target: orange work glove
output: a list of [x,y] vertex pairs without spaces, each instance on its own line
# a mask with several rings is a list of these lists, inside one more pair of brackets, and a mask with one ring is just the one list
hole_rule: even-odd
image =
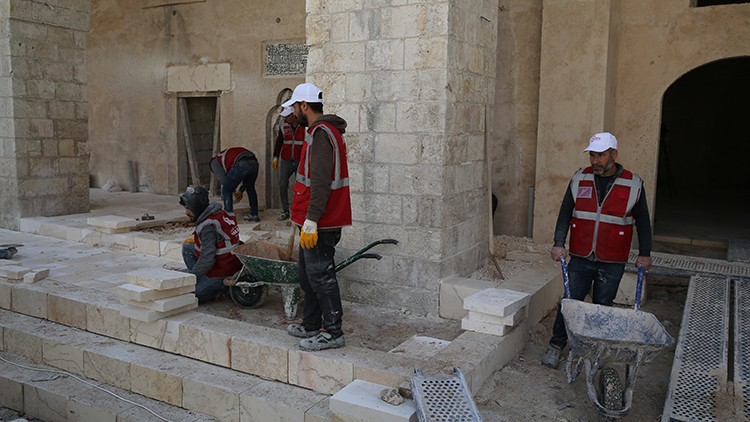
[[274,157],[271,165],[272,167],[272,169],[277,170],[279,169],[279,162],[278,157]]
[[237,202],[241,201],[243,197],[243,194],[240,190],[239,192],[235,192],[233,193],[234,197],[234,201]]
[[301,247],[305,249],[309,249],[313,248],[317,244],[318,238],[317,227],[317,223],[313,221],[306,219],[300,233],[300,243]]
[[183,243],[183,244],[188,243],[195,243],[195,241],[193,237],[186,239]]

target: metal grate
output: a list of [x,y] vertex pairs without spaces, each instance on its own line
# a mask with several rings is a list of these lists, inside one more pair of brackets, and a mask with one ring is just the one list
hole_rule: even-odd
[[737,395],[742,391],[742,408],[746,420],[750,420],[750,281],[746,280],[734,280],[735,288],[735,320],[734,333],[735,337],[734,364],[734,372],[735,394]]
[[683,316],[683,320],[678,343],[676,348],[669,388],[662,421],[709,422],[717,421],[716,402],[716,394],[726,382],[726,374],[728,350],[729,294],[730,280],[725,278],[694,276],[691,278]]
[[[659,253],[651,252],[652,266],[680,270],[694,271],[695,273],[705,274],[744,277],[750,277],[750,264],[739,262],[730,262],[721,260]],[[632,250],[629,256],[629,262],[634,263],[638,255],[638,250]]]
[[422,375],[421,370],[416,369],[418,376],[411,378],[411,386],[420,422],[482,422],[472,397],[461,371],[457,367],[453,369],[459,377],[449,377],[427,378]]

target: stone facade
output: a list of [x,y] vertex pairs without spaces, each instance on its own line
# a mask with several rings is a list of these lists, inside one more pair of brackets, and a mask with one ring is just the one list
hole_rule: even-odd
[[0,99],[2,103],[0,110],[2,145],[2,172],[0,178],[3,193],[1,226],[18,229],[18,217],[41,215],[48,216],[84,212],[89,210],[88,152],[87,147],[88,131],[86,53],[86,32],[89,26],[90,0],[54,1],[43,3],[26,0],[6,1],[0,15],[3,37],[2,68],[0,72]]
[[380,238],[394,238],[402,242],[396,247],[389,247],[382,261],[362,263],[340,272],[345,295],[353,299],[406,307],[422,313],[437,312],[440,279],[473,270],[486,261],[488,246],[487,183],[485,161],[485,109],[493,100],[495,65],[497,1],[432,1],[426,2],[352,1],[308,2],[307,37],[310,48],[308,59],[308,80],[323,89],[326,101],[323,112],[338,114],[348,122],[346,135],[353,206],[354,225],[346,229],[342,241],[343,257]]

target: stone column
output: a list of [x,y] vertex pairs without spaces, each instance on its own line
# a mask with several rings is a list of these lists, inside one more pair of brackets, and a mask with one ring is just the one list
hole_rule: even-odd
[[86,146],[88,131],[86,88],[86,39],[90,18],[90,0],[51,0],[44,2],[25,0],[10,0],[0,4],[0,43],[2,48],[0,74],[0,168],[0,188],[2,192],[0,226],[18,230],[18,218],[28,216],[69,214],[89,211],[88,153]]
[[348,151],[354,222],[352,227],[345,229],[338,258],[343,258],[373,241],[389,237],[399,240],[399,246],[384,245],[375,250],[386,256],[380,261],[359,261],[339,274],[344,296],[354,300],[437,315],[440,281],[450,275],[468,275],[486,263],[488,248],[488,202],[484,138],[486,106],[493,102],[498,8],[497,1],[411,1],[377,0],[342,0],[334,2],[307,0],[307,41],[310,47],[307,66],[308,80],[322,88],[326,101],[323,112],[337,114],[348,121],[346,137]]

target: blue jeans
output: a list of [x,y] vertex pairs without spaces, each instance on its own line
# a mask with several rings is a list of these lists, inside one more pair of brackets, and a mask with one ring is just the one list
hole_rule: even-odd
[[318,241],[315,247],[308,249],[300,248],[299,253],[298,269],[301,289],[305,292],[305,303],[303,311],[303,325],[308,332],[322,328],[329,331],[341,331],[343,311],[339,287],[336,276],[334,259],[335,245],[339,242],[341,235],[341,230],[318,231]]
[[[568,271],[571,299],[584,300],[593,286],[592,299],[593,303],[608,306],[612,305],[617,293],[620,282],[624,272],[625,263],[612,263],[596,262],[575,256],[571,256],[567,267]],[[568,338],[561,310],[559,306],[557,314],[553,327],[553,333],[550,343],[563,349],[567,344]]]
[[[196,286],[196,290],[193,292],[199,300],[199,304],[214,299],[224,288],[223,277],[215,278],[209,277],[205,274],[197,279]],[[182,249],[182,257],[189,271],[191,271],[198,259],[198,258],[195,252],[195,243],[184,243]]]
[[233,194],[237,187],[243,182],[250,206],[250,215],[258,215],[258,199],[254,184],[257,178],[259,165],[257,161],[240,161],[233,165],[227,174],[222,186],[222,194],[224,211],[229,213],[233,212]]
[[280,159],[280,180],[279,184],[281,204],[283,211],[288,212],[289,210],[289,200],[288,196],[289,180],[292,175],[296,174],[299,161]]

